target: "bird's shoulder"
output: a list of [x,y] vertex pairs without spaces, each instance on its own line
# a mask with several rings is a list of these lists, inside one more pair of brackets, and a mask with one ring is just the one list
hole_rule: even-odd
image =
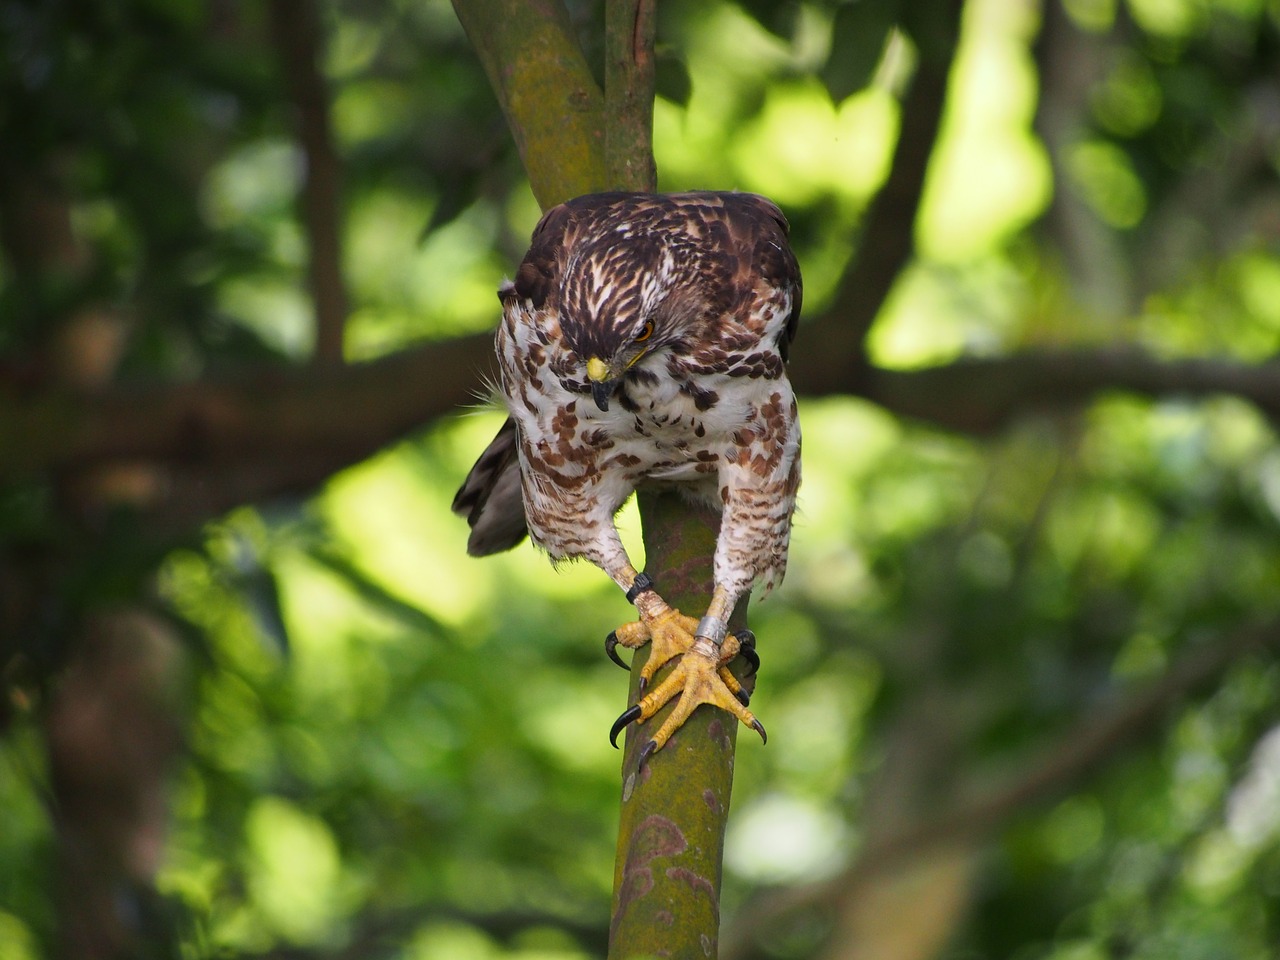
[[699,288],[687,292],[712,310],[731,309],[763,295],[786,297],[790,309],[777,343],[784,357],[797,329],[802,296],[800,268],[789,242],[789,224],[781,209],[773,201],[751,192],[697,191],[671,194],[612,192],[583,195],[549,209],[532,232],[530,247],[513,280],[499,291],[505,306],[527,301],[536,310],[556,311],[562,292],[562,276],[570,260],[597,256],[600,273],[630,278],[655,267],[664,250],[670,253],[686,286]]

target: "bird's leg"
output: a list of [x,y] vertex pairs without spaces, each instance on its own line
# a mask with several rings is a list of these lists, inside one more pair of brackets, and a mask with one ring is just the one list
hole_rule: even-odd
[[649,576],[637,573],[628,566],[616,580],[627,589],[627,597],[637,608],[639,620],[621,625],[605,639],[606,653],[619,665],[629,669],[615,652],[618,645],[637,650],[647,643],[651,645],[650,654],[640,673],[639,689],[643,692],[658,669],[676,657],[688,651],[693,644],[698,622],[695,618],[685,616],[662,600]]
[[[728,670],[728,664],[743,649],[745,640],[751,640],[749,661],[758,664],[753,647],[754,638],[746,631],[740,636],[727,633],[727,622],[736,598],[725,588],[717,586],[706,615],[699,622],[681,615],[665,604],[661,604],[674,618],[658,613],[658,619],[648,628],[655,644],[658,630],[676,634],[671,639],[684,655],[668,677],[618,718],[611,732],[611,742],[616,742],[617,733],[630,722],[647,720],[671,700],[680,699],[673,711],[642,749],[641,762],[663,746],[700,704],[709,703],[726,710],[767,738],[763,725],[745,708],[746,697],[739,683]],[[641,607],[642,624],[648,623]],[[635,598],[638,608],[643,592]],[[651,655],[646,671],[655,658]]]
[[[628,566],[618,579],[625,584],[627,599],[637,605],[641,619],[622,625],[605,638],[606,655],[624,669],[631,669],[615,651],[619,645],[636,650],[648,643],[654,643],[649,659],[641,670],[639,689],[643,692],[656,671],[676,656],[683,654],[691,647],[702,622],[684,615],[664,602],[657,593],[653,582],[646,574],[638,573]],[[738,653],[749,663],[752,673],[758,672],[760,661],[755,649],[755,636],[750,630],[743,630],[738,638],[740,642]],[[725,682],[731,686],[737,682],[725,669]]]

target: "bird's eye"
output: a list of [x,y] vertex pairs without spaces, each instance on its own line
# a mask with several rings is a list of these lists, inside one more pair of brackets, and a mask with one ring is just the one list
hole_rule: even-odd
[[652,320],[646,321],[638,335],[634,338],[635,342],[643,342],[649,339],[654,332],[655,326]]

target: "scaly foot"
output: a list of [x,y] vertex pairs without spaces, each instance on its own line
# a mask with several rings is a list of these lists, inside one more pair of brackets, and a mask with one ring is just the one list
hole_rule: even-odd
[[707,639],[693,637],[696,621],[688,628],[681,622],[679,631],[689,638],[681,661],[663,682],[620,716],[610,732],[610,740],[616,747],[616,736],[632,721],[645,722],[670,701],[679,698],[676,708],[642,749],[639,763],[644,763],[651,754],[660,749],[701,703],[709,703],[726,710],[757,731],[767,743],[767,735],[762,724],[746,707],[747,697],[737,680],[727,669],[727,664],[744,649],[752,651],[746,657],[753,666],[758,666],[758,659],[754,655],[754,636],[744,630],[742,639],[751,641],[747,646],[735,635],[728,635],[718,649]]
[[641,620],[624,624],[608,635],[605,642],[606,653],[614,662],[626,669],[631,669],[615,652],[618,645],[637,650],[647,643],[651,644],[650,654],[640,673],[639,689],[643,692],[658,669],[676,657],[686,653],[693,645],[698,621],[664,604],[665,609],[656,615],[642,616]]
[[[649,659],[641,669],[639,689],[643,692],[657,670],[674,658],[686,652],[692,647],[698,623],[696,619],[687,616],[659,601],[661,612],[645,616],[642,612],[642,620],[624,623],[605,638],[605,650],[608,657],[621,668],[630,671],[630,666],[615,652],[618,645],[636,650],[648,643],[652,644]],[[744,630],[739,633],[740,646],[739,653],[750,664],[752,674],[759,671],[760,661],[755,649],[755,637],[752,631]]]
[[[668,607],[664,612],[645,620],[630,622],[621,626],[606,637],[605,648],[607,656],[625,670],[630,670],[630,666],[619,657],[616,650],[619,645],[637,650],[647,643],[652,644],[649,658],[641,669],[639,691],[643,693],[657,670],[674,658],[683,654],[693,647],[698,621],[682,614],[676,609]],[[738,633],[739,645],[738,653],[749,663],[751,675],[759,671],[760,660],[755,648],[755,634],[748,629]],[[749,700],[725,665],[721,669],[726,682],[745,705]]]

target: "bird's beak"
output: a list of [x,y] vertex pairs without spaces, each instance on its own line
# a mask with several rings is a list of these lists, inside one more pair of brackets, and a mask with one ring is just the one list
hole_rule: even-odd
[[588,359],[586,366],[588,378],[591,382],[591,389],[594,402],[601,411],[607,411],[610,398],[616,385],[616,381],[612,378],[608,364],[600,358],[593,356]]

